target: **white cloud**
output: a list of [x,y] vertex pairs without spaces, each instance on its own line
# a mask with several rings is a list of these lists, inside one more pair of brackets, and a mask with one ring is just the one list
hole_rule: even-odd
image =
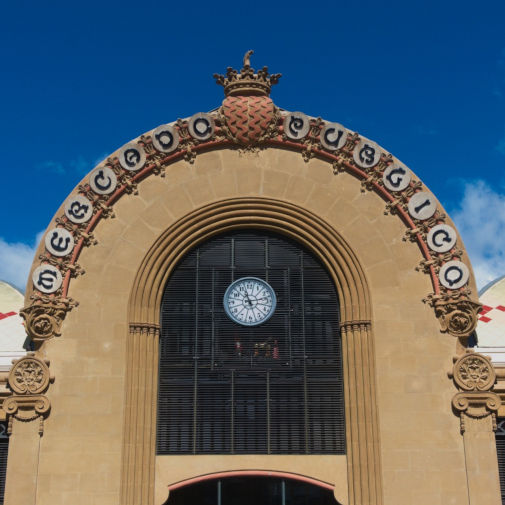
[[0,280],[5,281],[13,285],[24,293],[27,282],[29,271],[34,258],[35,252],[38,244],[41,239],[44,232],[42,230],[36,237],[32,246],[24,243],[9,243],[0,237]]
[[473,266],[479,288],[500,276],[505,274],[505,190],[501,191],[491,187],[482,180],[477,180],[465,184],[463,198],[457,208],[451,212],[451,216],[455,222],[461,235]]
[[96,165],[104,160],[107,156],[107,154],[103,154],[94,160],[89,160],[81,156],[64,163],[60,161],[51,160],[42,162],[36,165],[36,170],[59,175],[72,174],[76,174],[80,176],[83,176],[92,170]]

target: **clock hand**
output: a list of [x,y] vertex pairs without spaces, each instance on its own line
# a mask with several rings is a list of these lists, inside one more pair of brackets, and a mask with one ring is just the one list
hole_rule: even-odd
[[248,303],[249,306],[252,307],[252,303],[247,292],[246,291],[246,296]]

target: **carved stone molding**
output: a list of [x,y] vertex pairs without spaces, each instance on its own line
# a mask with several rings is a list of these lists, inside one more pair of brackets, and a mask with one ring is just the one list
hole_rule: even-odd
[[362,329],[362,330],[366,329],[367,331],[371,326],[371,321],[369,320],[352,320],[350,321],[346,321],[341,323],[340,326],[342,332],[344,332]]
[[43,419],[49,413],[50,407],[50,401],[44,394],[47,390],[50,383],[54,381],[54,377],[51,376],[49,369],[49,361],[37,357],[35,353],[29,353],[28,355],[14,362],[8,377],[8,387],[12,390],[13,394],[4,400],[2,407],[6,414],[9,420],[8,428],[9,434],[12,429],[12,420],[15,419],[26,422],[40,418],[39,434],[43,434]]
[[487,357],[469,350],[463,356],[454,358],[454,363],[452,373],[450,374],[458,388],[464,391],[490,391],[496,381],[496,373],[490,359]]
[[49,361],[43,361],[35,357],[31,354],[16,361],[10,371],[8,380],[9,386],[14,393],[23,395],[26,394],[37,394],[46,390],[50,382]]
[[48,414],[50,410],[50,401],[45,395],[29,395],[25,396],[12,396],[3,401],[3,408],[8,418],[8,433],[12,434],[12,422],[14,418],[20,421],[27,422],[39,419],[39,434],[42,435],[44,428],[44,419]]
[[465,415],[474,419],[481,419],[490,416],[492,417],[492,423],[493,431],[496,431],[496,414],[502,401],[497,394],[489,392],[462,392],[457,394],[453,397],[452,404],[455,410],[460,413],[461,432],[464,433],[466,429],[465,420]]
[[78,304],[69,298],[60,298],[36,297],[33,303],[19,311],[25,322],[25,326],[27,334],[37,345],[49,339],[61,335],[61,325],[66,315],[66,313]]
[[456,337],[469,337],[475,329],[477,324],[477,316],[481,309],[482,305],[471,300],[462,298],[458,300],[439,301],[434,304],[436,315],[440,323],[442,331]]
[[160,332],[160,325],[153,323],[129,323],[129,329],[131,334],[136,334],[153,335],[158,336]]

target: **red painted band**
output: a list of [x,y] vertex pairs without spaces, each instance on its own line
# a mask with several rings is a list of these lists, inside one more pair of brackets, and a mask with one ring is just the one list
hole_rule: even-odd
[[276,471],[254,470],[240,470],[236,471],[228,471],[202,475],[181,481],[168,485],[169,492],[177,489],[201,482],[211,480],[215,480],[223,478],[252,476],[271,477],[282,478],[301,481],[304,482],[333,491],[334,489],[334,484],[329,483],[305,476],[299,474]]
[[[348,162],[340,160],[339,156],[322,150],[317,148],[313,148],[313,152],[323,159],[342,162],[348,170],[363,179],[368,179],[368,174],[362,170]],[[195,152],[199,152],[218,147],[235,146],[230,140],[220,139],[199,144],[190,148]],[[307,146],[293,141],[285,140],[279,135],[277,138],[265,141],[265,144],[287,147],[299,152],[303,151]],[[162,165],[177,161],[183,157],[185,150],[179,150],[168,155],[158,162]],[[130,180],[133,182],[138,182],[149,174],[158,164],[150,163],[145,167]],[[432,259],[429,249],[418,232],[416,235],[417,242],[422,254],[428,262]],[[396,206],[397,211],[406,225],[413,230],[417,227],[408,214],[400,207]],[[107,201],[105,205],[110,206],[124,194],[127,186],[123,185],[115,191]],[[384,188],[374,181],[373,186],[376,191],[388,201],[394,202],[395,198]],[[439,282],[434,268],[431,264],[429,268],[434,291],[437,296],[440,292]],[[100,219],[102,214],[102,209],[93,216],[93,218],[86,228],[85,233],[90,233],[95,227]],[[74,249],[70,263],[75,264],[83,246],[83,241],[81,238]],[[64,279],[62,292],[63,296],[67,296],[71,274],[67,272]]]

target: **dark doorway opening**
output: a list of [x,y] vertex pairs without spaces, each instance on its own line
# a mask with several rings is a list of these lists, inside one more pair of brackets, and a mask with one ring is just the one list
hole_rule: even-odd
[[230,477],[222,479],[207,480],[173,490],[164,505],[295,505],[341,505],[335,500],[332,490],[299,480],[270,477],[260,477],[248,476],[246,477]]

